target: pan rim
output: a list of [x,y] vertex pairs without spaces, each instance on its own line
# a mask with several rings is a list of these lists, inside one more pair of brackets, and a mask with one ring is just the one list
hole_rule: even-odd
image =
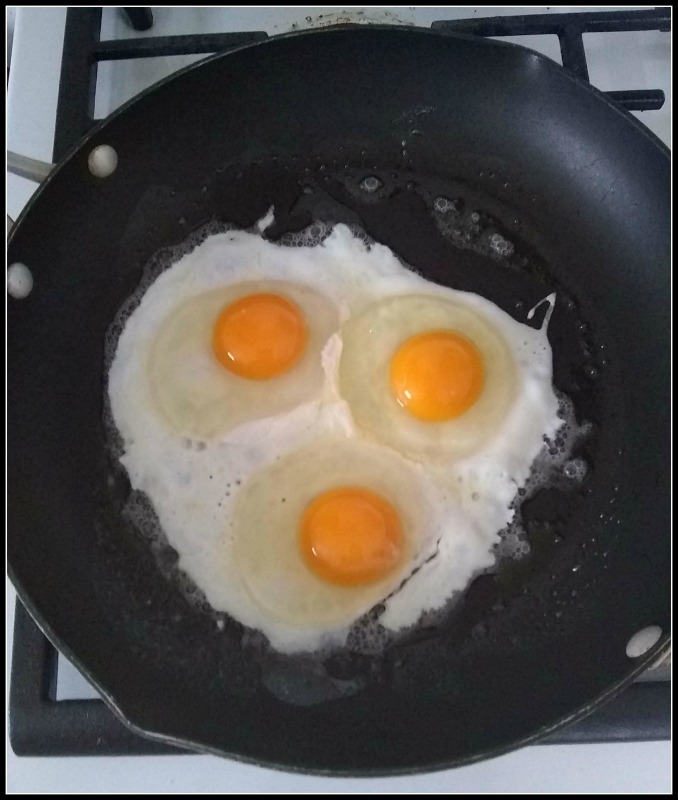
[[466,757],[444,761],[390,768],[328,769],[302,767],[256,757],[248,757],[241,754],[210,746],[173,734],[150,730],[134,721],[133,715],[123,709],[121,704],[96,678],[67,644],[63,643],[29,597],[8,562],[8,575],[16,590],[18,600],[22,603],[36,624],[55,649],[72,662],[99,694],[110,711],[131,731],[150,740],[174,746],[180,751],[184,750],[197,754],[213,755],[225,759],[290,773],[326,777],[345,777],[364,778],[391,777],[439,772],[476,763],[510,753],[539,742],[543,738],[583,719],[596,711],[599,707],[620,694],[654,663],[671,651],[671,634],[664,634],[656,645],[644,654],[634,660],[634,667],[629,673],[591,701],[585,703],[566,716],[552,723],[541,727],[529,735],[505,745]]

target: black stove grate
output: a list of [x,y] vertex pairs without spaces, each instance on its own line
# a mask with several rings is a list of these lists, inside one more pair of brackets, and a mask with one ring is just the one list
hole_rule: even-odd
[[[57,163],[94,123],[94,109],[98,63],[102,61],[221,52],[268,38],[267,32],[244,32],[153,37],[100,41],[102,7],[70,7],[67,12],[56,120],[53,160]],[[136,30],[147,30],[152,24],[152,14],[150,8],[124,8],[127,18]]]
[[[139,736],[122,724],[101,699],[56,701],[58,654],[18,600],[16,610],[9,705],[10,739],[15,754],[28,756],[131,755],[180,754],[186,751]],[[68,8],[66,23],[53,156],[56,162],[92,127],[98,61],[219,52],[268,38],[266,32],[251,32],[140,38],[100,42],[102,8]],[[650,30],[671,31],[671,8],[637,11],[516,16],[433,22],[433,28],[480,36],[558,35],[564,67],[584,79],[589,79],[582,33]],[[621,695],[586,718],[542,740],[544,744],[668,740],[670,736],[670,668],[660,668],[650,673],[653,679],[635,683]],[[664,93],[650,89],[607,93],[628,110],[649,110],[662,108]],[[134,7],[121,9],[135,30],[148,30],[154,22],[150,8]]]

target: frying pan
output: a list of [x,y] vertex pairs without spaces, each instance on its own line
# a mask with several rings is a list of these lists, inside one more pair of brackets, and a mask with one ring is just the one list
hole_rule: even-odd
[[[512,45],[427,31],[371,27],[325,30],[280,37],[207,60],[154,87],[101,123],[65,157],[29,203],[9,238],[9,261],[27,264],[36,282],[28,299],[9,299],[8,388],[8,563],[19,596],[51,640],[87,675],[116,713],[138,732],[187,747],[276,767],[329,774],[389,774],[446,768],[509,751],[586,714],[622,689],[669,648],[669,152],[643,126],[595,90],[539,54]],[[321,664],[276,657],[228,618],[218,630],[211,610],[188,600],[172,579],[173,553],[156,554],[122,514],[130,488],[108,451],[103,415],[105,391],[104,342],[107,329],[153,253],[181,243],[189,233],[212,219],[251,226],[272,204],[277,210],[272,239],[320,219],[357,223],[432,281],[481,294],[524,323],[528,309],[553,290],[559,298],[549,327],[556,388],[572,398],[578,419],[592,432],[576,453],[590,468],[577,490],[548,486],[520,508],[532,553],[477,578],[441,624],[417,631],[373,658],[343,653]],[[95,178],[87,168],[90,151],[103,143],[116,149],[119,166],[109,178]],[[460,239],[443,235],[435,217],[436,198],[450,199],[451,226],[479,222]],[[635,660],[625,654],[630,637],[649,625],[662,629],[657,644]],[[511,257],[487,249],[488,229],[512,244]],[[375,197],[356,188],[368,176],[382,187]],[[359,687],[352,693],[332,690],[349,684]]]

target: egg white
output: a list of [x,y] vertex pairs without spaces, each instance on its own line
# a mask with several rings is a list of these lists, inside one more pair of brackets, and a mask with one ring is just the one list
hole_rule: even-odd
[[[544,440],[558,429],[557,402],[551,386],[551,361],[545,323],[540,332],[514,321],[482,297],[437,286],[404,267],[388,247],[367,244],[339,224],[320,246],[289,248],[274,245],[253,234],[241,232],[214,235],[156,278],[124,326],[109,373],[108,389],[112,416],[125,445],[122,461],[133,488],[148,494],[165,535],[179,556],[179,566],[204,591],[213,608],[265,633],[276,649],[289,653],[343,643],[351,620],[378,600],[386,600],[380,622],[394,632],[417,622],[423,612],[440,607],[494,561],[492,548],[512,514],[511,504]],[[322,388],[290,411],[249,420],[205,440],[180,436],[153,402],[147,372],[149,350],[164,319],[180,302],[245,281],[287,281],[316,292],[337,309],[340,321],[349,321],[383,298],[415,294],[455,300],[491,320],[504,338],[525,379],[498,432],[477,451],[456,460],[397,451],[397,442],[363,441],[375,436],[356,424],[349,404],[340,392],[339,364],[344,344],[339,330],[329,338],[321,354]],[[253,592],[234,549],[234,531],[243,528],[237,498],[269,470],[306,448],[312,449],[327,437],[377,449],[396,465],[406,462],[427,508],[421,541],[411,565],[418,568],[401,587],[384,586],[388,598],[365,597],[365,602],[351,605],[350,614],[330,614],[322,620],[282,618]],[[302,469],[289,486],[290,498],[304,482]]]

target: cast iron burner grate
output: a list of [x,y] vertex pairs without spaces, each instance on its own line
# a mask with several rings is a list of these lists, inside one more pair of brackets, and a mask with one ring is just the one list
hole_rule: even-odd
[[[25,756],[132,755],[178,754],[186,751],[138,736],[121,723],[100,699],[56,701],[58,654],[18,600],[16,609],[9,704],[10,738],[14,753]],[[54,161],[58,161],[92,126],[98,61],[220,52],[268,38],[266,33],[261,31],[100,41],[102,8],[69,8],[67,14],[54,143]],[[582,33],[653,30],[670,31],[671,19],[669,7],[652,10],[515,16],[433,22],[434,29],[480,36],[558,35],[564,67],[581,78],[589,79]],[[670,667],[657,667],[611,702],[584,719],[542,740],[546,744],[666,740],[670,739]],[[661,90],[610,91],[608,95],[628,110],[655,110],[662,107],[665,97]],[[150,8],[136,7],[122,9],[131,25],[138,31],[151,29],[153,20]]]

